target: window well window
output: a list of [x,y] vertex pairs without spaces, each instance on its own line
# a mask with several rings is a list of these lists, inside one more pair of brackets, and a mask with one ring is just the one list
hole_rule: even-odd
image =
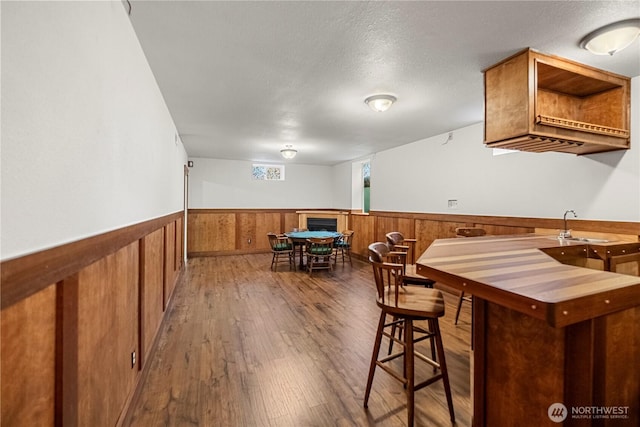
[[284,165],[273,165],[257,164],[253,164],[252,169],[252,178],[255,180],[262,180],[281,181],[285,181],[285,170]]

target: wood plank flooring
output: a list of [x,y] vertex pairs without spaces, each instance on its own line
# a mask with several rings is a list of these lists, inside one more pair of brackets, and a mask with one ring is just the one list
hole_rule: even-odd
[[[281,265],[276,273],[269,270],[271,254],[195,258],[189,260],[184,280],[176,289],[174,303],[150,364],[150,370],[131,409],[130,426],[402,426],[406,424],[406,398],[402,385],[380,369],[376,371],[368,410],[363,409],[363,399],[375,333],[380,312],[375,303],[375,288],[370,265],[354,259],[353,266],[339,264],[334,272],[316,272],[311,279],[306,273],[290,271]],[[469,374],[470,304],[464,304],[458,326],[453,325],[457,296],[446,293],[446,316],[440,320],[452,388],[457,427],[471,425]],[[451,426],[442,384],[438,382],[416,393],[415,426]],[[418,380],[430,374],[432,369],[416,361]]]

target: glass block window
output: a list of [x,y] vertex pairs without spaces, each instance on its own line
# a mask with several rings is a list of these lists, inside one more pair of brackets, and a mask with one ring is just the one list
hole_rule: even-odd
[[284,165],[275,165],[253,164],[252,169],[252,178],[255,180],[266,180],[285,181],[285,172]]

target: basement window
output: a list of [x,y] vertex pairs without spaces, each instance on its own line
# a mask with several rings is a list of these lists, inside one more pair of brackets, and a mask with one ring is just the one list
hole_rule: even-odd
[[252,178],[255,180],[283,181],[285,180],[285,170],[284,165],[274,165],[256,164],[252,164]]

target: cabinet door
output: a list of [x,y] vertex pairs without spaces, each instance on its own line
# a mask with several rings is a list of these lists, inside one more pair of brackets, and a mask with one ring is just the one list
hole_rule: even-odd
[[635,253],[631,254],[628,254],[612,256],[609,261],[610,265],[610,271],[618,273],[636,276],[640,276],[640,253]]

